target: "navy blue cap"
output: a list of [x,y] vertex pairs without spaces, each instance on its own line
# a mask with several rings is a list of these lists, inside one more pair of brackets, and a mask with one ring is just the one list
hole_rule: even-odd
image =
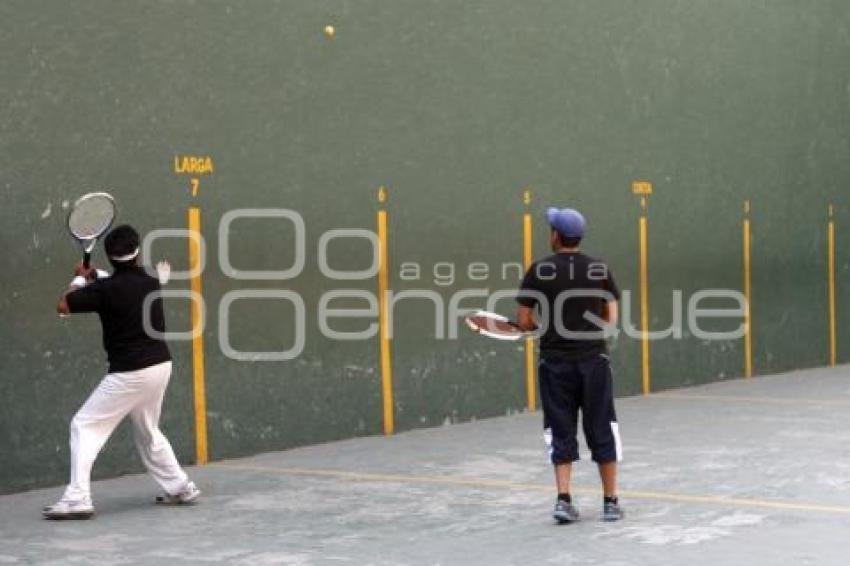
[[569,238],[583,238],[586,228],[586,221],[582,214],[576,210],[571,208],[567,208],[559,209],[555,207],[549,207],[546,211],[546,218],[551,227],[557,231],[561,236]]

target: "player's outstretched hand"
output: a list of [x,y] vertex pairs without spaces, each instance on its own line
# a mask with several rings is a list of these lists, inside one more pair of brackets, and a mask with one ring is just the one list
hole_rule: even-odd
[[156,269],[159,281],[161,285],[165,285],[169,281],[170,277],[171,268],[170,264],[166,261],[161,261],[157,263]]

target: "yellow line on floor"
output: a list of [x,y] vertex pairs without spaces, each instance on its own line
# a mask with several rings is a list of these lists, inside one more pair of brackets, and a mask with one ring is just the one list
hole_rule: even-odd
[[846,399],[826,399],[792,398],[762,397],[754,396],[732,396],[720,395],[698,394],[658,393],[651,396],[653,398],[679,400],[713,400],[745,402],[768,403],[797,405],[804,404],[843,405],[850,405],[850,398]]
[[[523,491],[550,492],[554,489],[550,485],[522,483],[503,480],[449,476],[425,476],[397,474],[358,472],[341,470],[267,466],[218,462],[211,466],[237,470],[306,477],[343,479],[352,481],[447,485],[469,487],[510,489]],[[723,496],[719,495],[692,495],[675,493],[629,490],[620,492],[621,497],[627,499],[644,499],[683,503],[683,502],[738,507],[749,507],[850,515],[850,507],[829,505],[814,503]],[[599,490],[584,488],[574,488],[572,492],[579,495],[600,495]]]

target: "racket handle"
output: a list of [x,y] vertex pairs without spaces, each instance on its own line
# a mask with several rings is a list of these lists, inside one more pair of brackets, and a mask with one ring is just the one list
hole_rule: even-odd
[[85,269],[89,269],[91,261],[91,253],[89,252],[84,252],[83,262],[83,266]]

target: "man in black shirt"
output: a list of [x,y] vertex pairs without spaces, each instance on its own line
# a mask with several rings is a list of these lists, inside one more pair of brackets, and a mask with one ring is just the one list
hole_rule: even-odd
[[546,214],[551,227],[550,242],[554,254],[533,264],[526,273],[517,298],[519,305],[517,323],[526,331],[538,329],[542,332],[540,347],[539,384],[544,416],[544,434],[555,471],[558,493],[554,513],[555,520],[562,523],[579,520],[579,514],[572,502],[569,489],[573,462],[579,459],[577,437],[577,418],[581,409],[584,434],[593,459],[598,464],[604,491],[603,520],[617,520],[623,517],[616,492],[616,466],[621,457],[621,447],[613,397],[613,381],[605,337],[616,323],[619,292],[607,265],[580,252],[578,248],[585,231],[586,221],[577,210],[549,208]]
[[109,362],[108,373],[74,417],[70,426],[71,480],[59,502],[44,509],[44,517],[50,519],[86,519],[94,515],[90,486],[90,473],[97,455],[115,428],[128,414],[131,418],[135,442],[143,463],[166,493],[157,501],[173,503],[190,503],[198,498],[200,491],[181,468],[168,441],[158,427],[163,398],[171,373],[171,358],[166,342],[145,330],[144,308],[149,308],[151,329],[160,334],[165,331],[162,301],[158,297],[146,304],[146,298],[160,290],[160,282],[146,273],[138,263],[139,235],[131,226],[118,226],[107,235],[104,246],[115,272],[111,275],[78,265],[75,279],[61,298],[57,308],[60,315],[88,312],[98,312],[103,330],[103,343]]

